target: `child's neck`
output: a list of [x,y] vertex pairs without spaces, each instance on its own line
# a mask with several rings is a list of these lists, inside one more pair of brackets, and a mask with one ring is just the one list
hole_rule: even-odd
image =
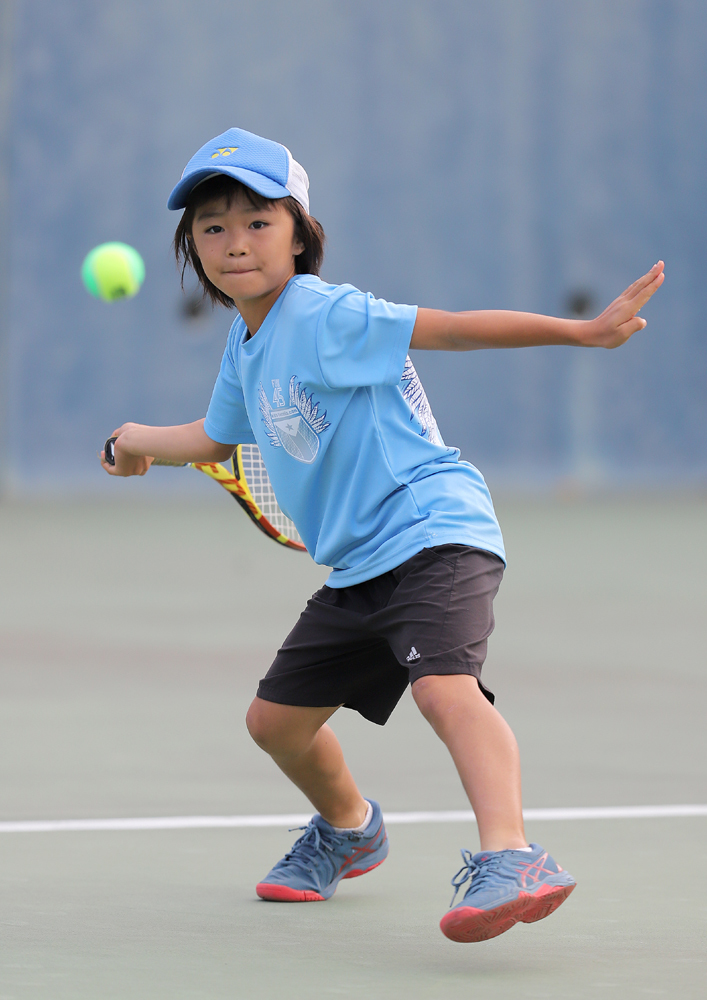
[[273,290],[257,298],[242,300],[234,300],[234,304],[246,325],[248,332],[246,339],[254,336],[260,328],[270,310],[284,290],[293,274]]

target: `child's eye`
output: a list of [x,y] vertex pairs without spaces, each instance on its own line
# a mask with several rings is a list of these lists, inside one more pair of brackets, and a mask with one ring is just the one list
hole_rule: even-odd
[[224,231],[222,227],[218,225],[214,225],[209,227],[204,231],[207,233],[215,233]]
[[250,228],[259,229],[263,228],[268,224],[261,220],[256,220],[251,223]]

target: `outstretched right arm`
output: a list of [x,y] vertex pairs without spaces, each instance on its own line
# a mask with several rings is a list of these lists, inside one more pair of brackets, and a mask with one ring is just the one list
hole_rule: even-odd
[[204,418],[189,424],[164,427],[156,427],[128,422],[112,432],[116,439],[114,446],[115,465],[111,466],[105,460],[105,454],[101,451],[101,464],[108,474],[125,477],[145,474],[155,458],[172,462],[225,462],[233,453],[236,445],[222,444],[210,438],[204,430]]

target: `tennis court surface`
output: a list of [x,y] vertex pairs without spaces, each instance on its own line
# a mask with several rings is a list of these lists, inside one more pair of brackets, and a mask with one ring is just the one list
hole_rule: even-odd
[[[706,991],[707,815],[556,818],[543,809],[706,805],[707,502],[704,497],[499,502],[510,566],[497,603],[497,625],[484,675],[522,745],[529,838],[543,844],[578,880],[578,889],[553,917],[478,945],[453,944],[436,927],[452,896],[449,881],[460,866],[459,847],[476,848],[474,824],[441,818],[390,824],[390,858],[364,878],[343,882],[332,901],[319,904],[271,904],[257,900],[253,886],[293,841],[286,824],[229,827],[209,818],[306,813],[306,803],[248,738],[242,719],[258,680],[307,597],[326,575],[306,558],[262,539],[224,496],[205,496],[183,502],[6,503],[0,507],[0,776],[0,923],[0,1000],[97,1000],[354,997],[381,998],[704,998]],[[408,694],[384,730],[342,710],[333,721],[364,794],[377,798],[388,813],[437,813],[468,808],[445,750],[418,714]],[[9,831],[11,821],[156,819],[206,817],[199,828]]]

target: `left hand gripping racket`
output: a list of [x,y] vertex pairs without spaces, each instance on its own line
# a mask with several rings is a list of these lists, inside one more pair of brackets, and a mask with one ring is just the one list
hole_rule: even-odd
[[[255,444],[238,445],[232,459],[232,472],[221,463],[182,463],[155,459],[151,464],[157,466],[180,467],[189,466],[212,478],[228,491],[256,526],[271,539],[288,548],[305,552],[306,548],[292,520],[285,515],[278,504],[259,449]],[[114,449],[115,437],[110,437],[105,444],[105,460],[110,466],[115,464]]]

